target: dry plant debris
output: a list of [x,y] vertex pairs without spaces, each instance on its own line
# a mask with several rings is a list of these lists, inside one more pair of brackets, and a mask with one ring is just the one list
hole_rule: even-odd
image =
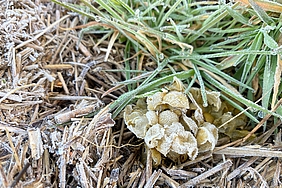
[[[123,69],[122,65],[116,63],[115,60],[122,61],[122,55],[117,47],[114,53],[108,55],[108,63],[103,63],[108,43],[99,44],[99,48],[95,47],[95,37],[83,40],[78,44],[79,36],[76,31],[70,31],[62,28],[70,28],[81,22],[80,17],[67,15],[65,10],[48,1],[0,1],[1,10],[0,17],[0,95],[0,173],[0,187],[56,187],[77,186],[94,187],[103,185],[106,171],[102,170],[105,163],[112,163],[111,150],[111,128],[114,124],[110,114],[102,110],[98,115],[96,112],[125,90],[117,90],[101,100],[102,93],[111,88],[114,82],[121,81],[123,74],[106,74],[102,70],[114,68]],[[82,117],[92,113],[97,114],[94,119]],[[96,165],[89,167],[88,163],[95,163]],[[111,180],[110,184],[115,184],[116,180]]]
[[[123,72],[110,72],[105,70],[124,70],[124,53],[125,45],[116,41],[109,43],[111,37],[101,40],[103,33],[85,34],[79,43],[79,33],[75,30],[66,29],[84,24],[84,18],[76,14],[68,14],[66,10],[48,1],[41,0],[5,1],[0,1],[0,187],[23,187],[27,188],[38,187],[141,187],[216,187],[281,187],[281,133],[279,129],[281,121],[273,122],[270,118],[271,127],[263,134],[252,137],[247,144],[235,147],[234,142],[250,133],[246,129],[246,117],[224,101],[219,101],[219,94],[207,91],[209,105],[204,107],[199,88],[192,87],[187,95],[175,84],[166,87],[157,94],[141,100],[136,104],[126,108],[126,112],[135,111],[126,117],[135,118],[126,129],[123,119],[113,120],[105,105],[127,91],[123,87],[112,87],[115,83],[123,81],[127,75]],[[180,147],[179,142],[187,137],[197,145],[198,155]],[[173,134],[178,142],[168,142],[169,147],[159,151],[160,140]],[[150,72],[157,67],[145,54],[140,54],[144,59],[143,68]],[[204,133],[210,134],[214,128],[212,124],[217,127],[219,138],[215,147],[217,136],[206,136],[201,139],[198,135]],[[133,70],[137,54],[132,53],[131,66]],[[170,100],[175,97],[186,102],[180,104]],[[163,131],[161,135],[155,135],[153,127]],[[156,97],[160,102],[153,101],[146,102],[151,97]],[[151,150],[143,150],[146,143],[151,146]],[[133,127],[144,121],[147,126]],[[183,135],[176,131],[173,127],[182,130]],[[158,166],[153,165],[152,159],[157,161]],[[175,119],[168,119],[168,114]],[[137,79],[147,76],[141,75]]]

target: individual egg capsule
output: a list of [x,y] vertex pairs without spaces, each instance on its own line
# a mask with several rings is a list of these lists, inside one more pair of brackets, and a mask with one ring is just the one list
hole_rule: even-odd
[[166,110],[162,112],[159,115],[159,124],[164,125],[170,125],[174,122],[179,122],[179,118],[176,113],[173,112],[169,110]]

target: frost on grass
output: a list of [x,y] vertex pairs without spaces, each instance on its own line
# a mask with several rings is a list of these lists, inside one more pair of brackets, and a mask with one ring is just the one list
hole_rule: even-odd
[[[175,78],[172,84],[162,89],[161,92],[158,92],[146,98],[139,99],[135,105],[129,105],[125,108],[124,115],[124,119],[128,129],[134,133],[139,138],[143,138],[147,146],[151,151],[153,159],[157,165],[161,162],[161,154],[175,161],[181,156],[185,159],[187,157],[191,160],[195,159],[199,153],[211,151],[214,149],[218,139],[218,126],[234,116],[228,116],[226,105],[222,103],[219,92],[210,91],[206,91],[208,103],[207,107],[203,107],[203,102],[199,88],[191,88],[188,95],[184,93],[185,88],[182,82],[179,79]],[[230,129],[226,129],[229,133]]]

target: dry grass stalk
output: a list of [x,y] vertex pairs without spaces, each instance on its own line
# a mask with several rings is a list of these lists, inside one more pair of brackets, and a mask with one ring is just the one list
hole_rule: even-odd
[[26,132],[28,132],[28,135],[29,143],[31,151],[31,155],[34,160],[37,160],[41,158],[44,151],[43,148],[43,144],[41,136],[40,129],[38,128],[36,129],[30,129]]
[[[262,160],[254,169],[258,171],[259,172],[268,165],[272,162],[274,162],[270,159],[272,158],[266,158]],[[244,174],[243,179],[247,180],[245,179],[251,178],[251,174],[249,173],[245,175]],[[248,161],[252,161],[253,158],[252,158]],[[256,158],[257,160],[257,157],[253,157]],[[238,169],[237,167],[236,171]]]
[[8,179],[7,178],[4,170],[1,163],[0,164],[0,168],[1,180],[4,188],[8,187],[9,183],[8,184]]
[[46,28],[40,33],[31,39],[21,43],[21,44],[15,47],[15,49],[18,49],[24,46],[29,43],[36,41],[36,40],[47,32],[62,21],[68,18],[69,17],[71,16],[69,15],[65,15],[65,16],[55,22]]
[[170,187],[175,188],[179,187],[179,183],[174,180],[168,176],[163,173],[162,172],[160,179],[162,181],[168,185]]
[[252,158],[238,167],[230,173],[227,177],[227,181],[229,181],[234,178],[241,173],[244,169],[248,167],[255,162],[258,158],[259,157],[252,157]]
[[181,187],[185,188],[184,187],[196,185],[200,183],[200,181],[201,181],[210,176],[216,173],[216,172],[230,168],[232,165],[232,164],[231,160],[228,160],[220,164],[206,172],[194,178],[182,185],[179,187]]
[[62,113],[59,114],[54,117],[55,122],[59,124],[65,123],[69,121],[73,118],[78,117],[82,117],[80,116],[86,115],[95,111],[97,107],[97,105],[91,105],[87,106],[82,107],[84,108],[75,109],[71,111]]
[[281,185],[280,177],[279,179],[281,172],[281,163],[278,161],[277,160],[276,168],[273,178],[273,182],[272,186],[274,187],[278,187],[279,185],[280,183]]
[[174,177],[174,179],[180,178],[178,179],[184,179],[184,180],[186,179],[193,178],[197,176],[197,173],[189,171],[181,170],[167,169],[164,167],[163,167],[170,176]]
[[156,182],[162,173],[162,171],[160,168],[157,172],[156,169],[147,181],[147,182],[144,187],[144,188],[148,188],[153,187]]
[[43,68],[46,69],[50,69],[54,70],[61,69],[72,69],[73,67],[71,65],[67,64],[51,64],[49,65],[44,65]]
[[282,156],[282,152],[280,151],[271,150],[268,148],[260,148],[260,145],[259,148],[256,149],[251,147],[228,147],[214,152],[214,154],[222,154],[232,156],[242,157],[247,156],[251,156],[268,157],[276,157],[281,158]]
[[8,124],[0,122],[0,130],[5,131],[3,130],[7,130],[9,132],[17,133],[18,134],[22,134],[26,133],[26,131],[20,128],[16,127],[12,127]]

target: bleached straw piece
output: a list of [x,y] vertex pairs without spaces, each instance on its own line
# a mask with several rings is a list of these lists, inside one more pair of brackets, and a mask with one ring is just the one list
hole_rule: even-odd
[[277,157],[281,158],[282,156],[282,151],[277,151],[265,148],[259,148],[257,149],[249,147],[228,147],[214,152],[213,154],[221,154],[228,155],[245,157],[246,156],[250,156],[267,157]]
[[42,155],[44,150],[43,149],[43,144],[41,136],[41,133],[39,128],[35,128],[37,129],[28,129],[29,144],[30,146],[32,158],[35,160],[38,160]]
[[147,183],[145,184],[144,188],[149,188],[153,187],[155,183],[158,179],[162,173],[162,170],[160,169],[157,171],[155,170],[152,175],[149,179]]

